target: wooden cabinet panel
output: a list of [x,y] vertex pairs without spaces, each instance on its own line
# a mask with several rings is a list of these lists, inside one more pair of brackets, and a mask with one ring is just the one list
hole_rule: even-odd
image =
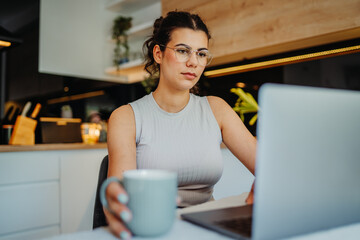
[[293,1],[271,0],[266,1],[260,0],[201,0],[197,1],[183,0],[180,5],[177,0],[162,0],[162,11],[163,15],[172,10],[184,10],[200,14],[210,29],[213,39],[210,43],[210,49],[214,56],[213,65],[221,64],[241,60],[245,58],[252,58],[329,43],[360,37],[360,2],[356,0],[346,0],[342,1],[332,0],[321,0],[315,1],[297,0]]
[[54,225],[60,225],[60,202],[59,184],[58,180],[53,182],[47,182],[41,183],[1,186],[0,189],[0,235],[5,234],[9,234],[32,229]]
[[2,153],[0,160],[0,185],[5,184],[14,184],[30,182],[35,182],[49,180],[59,180],[59,156],[49,154],[48,152],[32,152],[30,155],[29,152],[20,152],[16,154],[10,153]]

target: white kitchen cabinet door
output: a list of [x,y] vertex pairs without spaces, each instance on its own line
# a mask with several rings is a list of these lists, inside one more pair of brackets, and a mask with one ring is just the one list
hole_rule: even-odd
[[93,220],[93,215],[96,189],[97,185],[99,168],[102,160],[107,154],[107,149],[96,149],[90,150],[63,151],[61,154],[61,173],[60,177],[61,195],[61,234],[88,230],[92,230]]
[[25,231],[8,235],[2,236],[0,236],[0,240],[36,240],[44,238],[46,238],[58,235],[60,234],[60,229],[59,225],[54,226],[46,227],[34,230]]
[[0,235],[10,234],[33,229],[53,226],[58,227],[60,224],[60,204],[59,181],[50,181],[48,182],[37,182],[25,184],[18,184],[0,185]]
[[37,152],[16,152],[1,153],[0,160],[0,185],[25,183],[34,182],[57,180],[59,179],[59,155],[50,155],[47,151]]
[[58,234],[60,230],[60,213],[59,160],[59,156],[53,155],[45,151],[39,152],[15,152],[1,153],[0,160],[0,240],[11,239],[11,240],[20,239],[37,239]]
[[40,32],[39,55],[39,72],[58,75],[78,77],[98,80],[119,81],[118,77],[109,76],[104,73],[105,66],[111,65],[113,52],[111,43],[106,39],[111,28],[113,19],[117,16],[117,14],[106,10],[104,1],[94,0],[40,0]]

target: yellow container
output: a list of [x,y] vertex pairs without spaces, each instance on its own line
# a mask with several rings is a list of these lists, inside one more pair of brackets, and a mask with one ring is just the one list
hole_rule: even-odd
[[99,141],[100,133],[100,132],[102,128],[100,124],[94,123],[82,123],[81,126],[81,133],[83,141],[86,144],[94,144],[98,142]]

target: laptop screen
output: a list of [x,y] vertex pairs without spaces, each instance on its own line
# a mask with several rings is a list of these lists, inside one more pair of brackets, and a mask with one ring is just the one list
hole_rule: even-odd
[[360,92],[354,91],[272,84],[266,84],[260,89],[259,98],[258,147],[256,167],[256,179],[255,198],[252,233],[254,239],[277,239],[334,227],[360,221],[360,108]]

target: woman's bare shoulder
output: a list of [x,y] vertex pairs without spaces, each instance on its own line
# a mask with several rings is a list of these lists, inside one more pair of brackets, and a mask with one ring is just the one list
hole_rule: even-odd
[[226,103],[222,98],[215,96],[207,96],[208,102],[209,100],[210,105],[213,104],[226,104]]
[[221,112],[231,109],[231,108],[227,102],[221,98],[216,96],[207,96],[208,101],[214,113]]
[[134,113],[131,106],[128,103],[127,105],[123,105],[114,110],[111,115],[109,121],[117,121],[121,119],[122,120],[134,120]]
[[129,169],[136,169],[136,128],[135,123],[134,114],[130,105],[123,105],[113,111],[110,117],[108,124],[108,130],[107,141],[109,157],[112,168],[109,167],[109,176],[116,176],[121,177],[123,171]]
[[135,139],[136,129],[135,123],[134,114],[130,105],[124,105],[114,110],[110,117],[108,124],[108,147],[109,153],[114,154],[114,151],[118,153],[117,146],[129,145],[129,143],[135,142],[134,139]]

